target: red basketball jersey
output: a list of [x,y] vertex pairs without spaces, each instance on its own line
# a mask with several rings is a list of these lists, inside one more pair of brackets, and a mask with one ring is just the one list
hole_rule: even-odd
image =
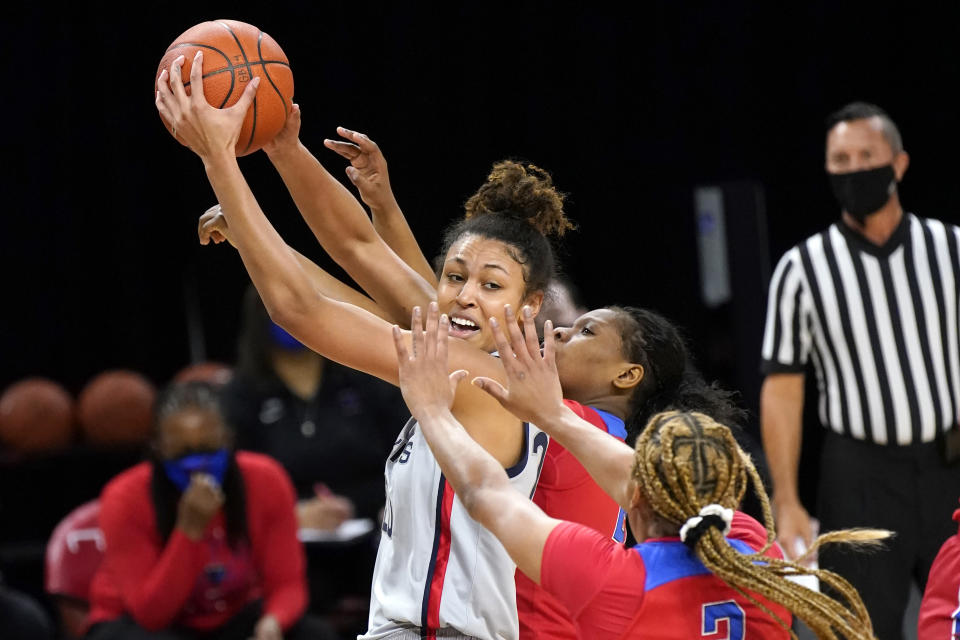
[[[587,526],[622,544],[625,539],[625,515],[617,503],[596,484],[582,465],[564,448],[551,439],[533,500],[547,515]],[[516,574],[517,605],[519,617],[520,640],[577,640],[576,628],[565,605],[518,570]],[[611,414],[570,400],[564,400],[565,404],[583,419],[623,442],[626,436],[624,421]]]
[[[629,549],[582,525],[564,523],[554,528],[542,553],[541,585],[566,605],[583,639],[654,638],[661,640],[721,640],[786,639],[790,634],[768,614],[710,572],[677,537],[649,540]],[[766,537],[763,527],[747,515],[737,512],[728,541],[740,553],[752,553],[764,545]],[[754,594],[789,627],[792,618],[788,610]],[[767,554],[779,557],[779,550],[775,545]]]
[[[918,640],[960,640],[960,530],[958,534],[948,539],[942,546],[931,568],[920,608],[918,623]],[[960,508],[953,513],[953,519],[960,524]]]

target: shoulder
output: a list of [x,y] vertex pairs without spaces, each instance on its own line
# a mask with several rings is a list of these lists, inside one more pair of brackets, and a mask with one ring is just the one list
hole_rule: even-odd
[[550,534],[544,548],[544,562],[550,556],[554,562],[572,563],[570,562],[583,563],[591,572],[604,565],[613,562],[625,561],[635,555],[606,535],[584,525],[566,521],[556,526]]
[[110,501],[123,500],[129,497],[139,498],[143,494],[148,492],[152,474],[152,465],[148,462],[142,462],[117,475],[106,484],[101,494],[102,502]]
[[238,451],[235,456],[236,462],[244,481],[248,507],[254,511],[269,510],[278,507],[286,508],[290,504],[295,502],[295,490],[288,474],[278,462],[268,456],[247,451]]
[[910,213],[906,213],[912,223],[912,228],[918,226],[933,233],[935,240],[946,240],[948,236],[953,235],[956,239],[960,234],[960,227],[934,218],[926,218]]
[[288,481],[287,473],[284,469],[275,459],[263,454],[247,451],[238,451],[235,456],[237,464],[245,479],[258,482],[263,481]]
[[[728,537],[743,542],[756,551],[762,548],[766,545],[768,537],[767,529],[759,522],[745,513],[739,511],[735,511]],[[782,556],[782,552],[775,544],[767,554],[775,557]]]

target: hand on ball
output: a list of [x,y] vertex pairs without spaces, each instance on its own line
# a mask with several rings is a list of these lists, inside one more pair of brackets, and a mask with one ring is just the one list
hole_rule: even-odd
[[156,105],[161,116],[171,127],[175,135],[206,161],[222,153],[233,155],[243,121],[249,108],[253,101],[260,81],[258,76],[252,79],[235,105],[220,110],[208,104],[203,94],[202,61],[203,51],[198,51],[193,61],[190,78],[191,94],[187,96],[180,72],[184,59],[183,55],[175,58],[169,69],[161,72],[157,85]]

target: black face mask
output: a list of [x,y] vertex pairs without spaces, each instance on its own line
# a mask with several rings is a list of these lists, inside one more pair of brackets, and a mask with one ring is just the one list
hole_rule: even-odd
[[892,164],[872,169],[840,174],[827,173],[834,194],[843,209],[862,225],[865,221],[866,217],[882,208],[889,200],[896,188],[895,174]]

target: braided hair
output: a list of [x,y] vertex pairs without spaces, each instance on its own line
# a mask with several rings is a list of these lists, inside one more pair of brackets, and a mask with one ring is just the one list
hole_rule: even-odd
[[[874,640],[870,618],[861,598],[852,585],[838,574],[763,555],[774,542],[775,532],[769,500],[750,457],[739,448],[729,428],[701,413],[670,411],[654,415],[636,441],[633,477],[638,482],[646,502],[658,519],[676,529],[699,516],[707,505],[717,505],[726,509],[737,509],[751,482],[762,506],[768,542],[755,554],[741,554],[731,546],[713,520],[707,520],[708,527],[697,527],[697,535],[684,541],[710,571],[789,631],[789,624],[758,599],[757,595],[788,609],[813,630],[820,639]],[[887,531],[860,529],[833,532],[817,539],[810,552],[826,543],[840,542],[869,547],[890,535]],[[842,597],[843,602],[786,579],[797,575],[814,575]]]

